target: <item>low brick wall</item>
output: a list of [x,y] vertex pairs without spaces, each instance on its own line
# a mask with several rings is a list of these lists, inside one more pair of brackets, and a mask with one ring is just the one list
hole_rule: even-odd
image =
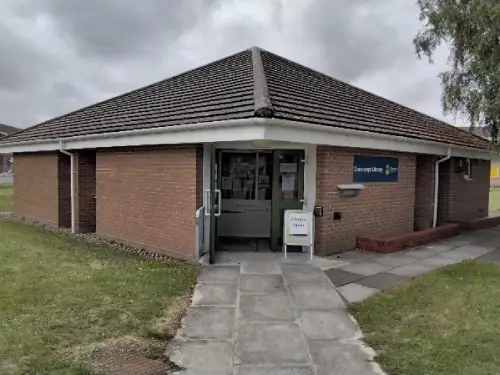
[[464,230],[473,230],[484,229],[493,227],[498,226],[500,225],[500,216],[492,216],[494,217],[489,217],[481,218],[479,219],[466,222],[460,223],[461,228]]
[[438,227],[420,231],[412,232],[396,236],[379,238],[371,237],[357,237],[357,248],[364,251],[369,251],[383,253],[392,253],[409,248],[426,244],[435,241],[455,236],[460,232],[461,226],[460,224],[449,224]]

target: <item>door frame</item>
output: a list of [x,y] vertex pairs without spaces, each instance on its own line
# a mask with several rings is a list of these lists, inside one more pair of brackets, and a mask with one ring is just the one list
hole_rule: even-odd
[[[250,141],[246,142],[229,142],[209,143],[203,144],[203,191],[210,189],[211,179],[210,180],[211,158],[211,153],[212,145],[219,149],[246,150],[265,150],[267,151],[293,149],[291,150],[304,150],[305,159],[304,172],[304,198],[303,209],[307,211],[313,211],[316,200],[316,193],[317,145],[313,144],[282,142],[266,141],[265,144],[258,141]],[[204,231],[204,247],[209,250],[211,233],[210,222],[210,218],[205,216]],[[206,202],[203,203],[206,207]]]

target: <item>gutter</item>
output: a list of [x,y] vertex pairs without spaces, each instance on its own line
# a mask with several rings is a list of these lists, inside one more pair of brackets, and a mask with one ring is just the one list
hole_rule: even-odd
[[[340,147],[360,147],[352,140],[357,138],[368,142],[391,142],[395,144],[406,145],[399,152],[404,152],[443,155],[451,148],[453,156],[468,157],[483,159],[500,159],[500,155],[496,156],[488,150],[484,150],[470,147],[456,146],[429,140],[423,140],[394,135],[389,135],[366,131],[349,129],[274,118],[260,118],[252,117],[244,119],[224,120],[190,124],[174,125],[167,126],[160,124],[153,128],[139,129],[68,137],[63,139],[67,149],[78,149],[79,145],[72,147],[71,143],[82,141],[96,141],[96,146],[88,145],[84,148],[114,147],[129,146],[152,145],[153,143],[127,142],[113,142],[114,141],[138,136],[179,134],[192,132],[193,136],[191,143],[217,142],[212,139],[207,141],[197,136],[196,132],[209,129],[214,130],[220,129],[225,130],[237,128],[243,130],[255,130],[264,132],[255,135],[255,140],[264,140],[305,143],[311,143],[328,145]],[[0,143],[0,151],[11,153],[20,152],[54,151],[59,149],[60,138],[54,138],[15,142]],[[308,142],[307,133],[299,139],[290,140],[288,135],[293,132],[285,132],[281,135],[272,134],[277,128],[301,131],[314,131],[315,135],[319,135],[319,140],[315,142]],[[321,135],[335,137],[339,140],[344,141],[342,145],[321,142]],[[233,135],[234,139],[220,141],[246,141],[250,139],[239,139]],[[102,146],[105,140],[110,140],[110,146]],[[382,147],[365,147],[363,148],[386,149]],[[30,145],[40,145],[39,149]],[[393,147],[390,151],[398,151]],[[159,140],[157,144],[164,144]]]
[[59,152],[64,154],[70,156],[70,175],[71,197],[71,231],[73,234],[76,233],[76,195],[75,172],[75,155],[69,152],[64,149],[63,141],[60,139],[60,145]]
[[441,163],[446,161],[450,159],[451,157],[451,148],[449,148],[448,151],[448,155],[443,158],[440,159],[435,162],[435,171],[434,192],[434,198],[433,215],[433,219],[432,228],[436,228],[437,224],[438,211],[439,189],[439,168]]

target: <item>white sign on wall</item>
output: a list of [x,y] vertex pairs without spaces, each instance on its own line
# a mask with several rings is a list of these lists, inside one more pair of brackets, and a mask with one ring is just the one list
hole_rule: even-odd
[[310,248],[310,256],[312,260],[314,249],[314,217],[312,212],[300,210],[285,210],[284,217],[283,249],[285,258],[286,260],[287,252],[287,246],[291,245],[294,246],[306,246]]

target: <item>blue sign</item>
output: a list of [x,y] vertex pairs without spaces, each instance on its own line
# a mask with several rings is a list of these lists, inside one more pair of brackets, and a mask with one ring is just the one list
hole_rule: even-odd
[[355,155],[353,165],[353,182],[396,182],[398,179],[398,159],[389,157],[379,157],[369,156]]

